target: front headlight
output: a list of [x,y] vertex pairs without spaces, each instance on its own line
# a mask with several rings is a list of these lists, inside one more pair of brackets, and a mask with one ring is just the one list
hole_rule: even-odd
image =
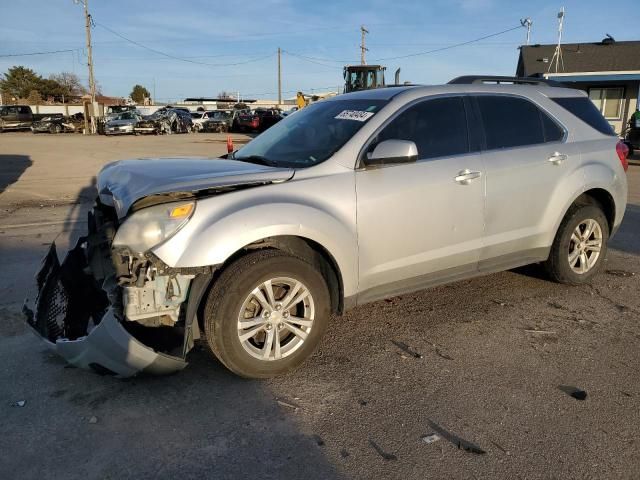
[[143,253],[158,245],[172,236],[189,221],[195,209],[195,202],[176,202],[158,205],[146,208],[135,213],[125,220],[118,230],[113,242],[113,247],[127,247],[136,253]]

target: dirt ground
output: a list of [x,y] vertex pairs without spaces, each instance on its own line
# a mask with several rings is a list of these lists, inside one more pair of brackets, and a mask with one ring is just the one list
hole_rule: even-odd
[[[611,243],[605,270],[590,286],[568,287],[547,281],[538,267],[532,266],[374,303],[333,319],[319,352],[295,373],[270,381],[247,381],[232,376],[202,347],[195,348],[187,370],[169,377],[141,377],[123,381],[66,366],[23,326],[19,314],[24,296],[33,296],[33,275],[49,243],[55,239],[62,251],[85,227],[84,214],[93,195],[92,178],[104,163],[123,158],[159,156],[216,156],[226,151],[226,136],[213,134],[114,138],[14,133],[0,135],[0,466],[1,479],[213,478],[297,478],[320,479],[527,478],[640,478],[640,165],[629,168],[630,201],[622,228]],[[247,138],[234,135],[237,143]]]

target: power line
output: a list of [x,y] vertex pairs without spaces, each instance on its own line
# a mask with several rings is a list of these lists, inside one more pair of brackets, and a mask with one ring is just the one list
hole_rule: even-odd
[[[304,89],[309,91],[326,90],[338,89],[343,87],[343,85],[338,85],[336,86],[316,87],[312,88]],[[259,96],[268,95],[274,95],[279,92],[263,92],[261,93],[247,93],[242,95],[245,97]],[[281,93],[296,93],[301,90],[299,89],[284,91]]]
[[268,55],[240,62],[228,63],[220,63],[216,64],[212,63],[202,62],[183,57],[179,57],[147,46],[124,36],[108,27],[98,22],[93,22],[98,26],[123,39],[139,47],[165,57],[184,62],[200,65],[220,67],[223,66],[236,66],[255,62],[275,56],[277,54],[273,53]]
[[[314,62],[330,62],[334,63],[345,64],[354,63],[356,60],[341,60],[329,59],[311,56],[301,54],[283,50],[283,52],[287,53],[290,55],[306,60]],[[323,63],[318,63],[321,64]],[[327,66],[329,65],[324,65]]]
[[[331,69],[335,69],[337,67],[333,65],[329,65],[316,60],[314,57],[310,57],[294,53],[286,50],[282,50],[282,52],[289,55],[308,62],[314,64],[323,66]],[[339,63],[344,63],[339,61],[334,60],[326,60],[329,61]]]
[[447,50],[470,44],[494,37],[519,29],[524,27],[522,25],[518,25],[518,26],[498,32],[480,37],[475,39],[431,50],[420,52],[399,56],[380,58],[373,60],[376,62],[399,59],[408,58],[418,56],[420,56]]
[[[418,52],[399,56],[380,58],[373,60],[377,62],[396,59],[409,58],[411,57],[425,55],[463,46],[479,42],[483,40],[501,35],[523,27],[519,24],[518,26],[505,30],[487,35],[474,39],[454,44],[447,44],[442,47],[426,51]],[[312,63],[328,67],[331,67],[322,62],[328,62],[344,64],[355,63],[353,60],[335,60],[304,55],[282,50],[285,53]],[[377,46],[391,46],[394,44],[377,44]],[[404,44],[408,46],[412,44]],[[395,44],[399,46],[400,44]]]
[[79,51],[83,50],[78,48],[76,49],[69,49],[50,51],[38,52],[34,52],[14,54],[4,54],[0,55],[0,58],[15,57],[28,56],[43,55],[63,53],[66,53]]

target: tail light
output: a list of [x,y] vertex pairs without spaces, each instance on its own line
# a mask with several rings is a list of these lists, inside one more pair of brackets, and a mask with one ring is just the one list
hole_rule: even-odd
[[628,169],[628,163],[629,147],[622,140],[617,143],[616,148],[616,152],[619,158],[625,173]]

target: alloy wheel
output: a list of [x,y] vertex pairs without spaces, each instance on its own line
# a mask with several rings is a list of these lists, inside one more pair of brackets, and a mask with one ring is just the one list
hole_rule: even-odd
[[602,230],[599,223],[592,219],[587,219],[582,221],[577,225],[572,234],[570,239],[568,257],[569,264],[571,268],[575,273],[582,274],[586,273],[594,267],[600,255],[603,244],[603,239]]
[[313,298],[308,288],[301,282],[291,277],[277,277],[265,281],[255,286],[243,302],[239,312],[237,326],[238,338],[245,351],[255,358],[265,361],[272,361],[284,358],[292,354],[303,345],[313,326],[315,314],[315,307]]

